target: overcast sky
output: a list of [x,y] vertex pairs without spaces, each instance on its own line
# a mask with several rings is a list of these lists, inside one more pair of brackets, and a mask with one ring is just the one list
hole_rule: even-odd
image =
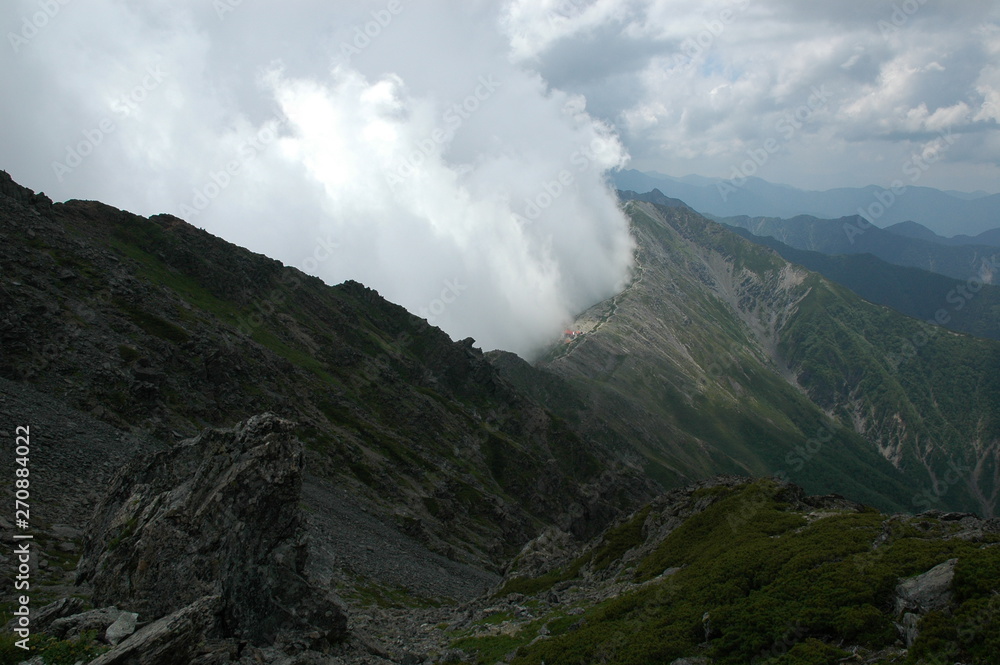
[[0,8],[5,43],[0,49],[0,166],[21,183],[58,199],[93,198],[143,214],[169,212],[230,240],[336,282],[356,278],[459,337],[473,336],[483,345],[531,353],[585,307],[616,292],[629,278],[631,247],[627,228],[604,181],[607,170],[625,166],[677,175],[728,177],[753,154],[760,158],[759,178],[809,189],[892,183],[917,156],[927,161],[919,184],[946,189],[1000,191],[1000,2],[964,1],[641,0],[413,0],[265,2],[261,0],[6,0]]

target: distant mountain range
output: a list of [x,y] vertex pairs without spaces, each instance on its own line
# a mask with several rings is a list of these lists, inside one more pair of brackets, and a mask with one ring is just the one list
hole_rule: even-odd
[[[752,177],[740,182],[694,176],[677,178],[654,172],[623,170],[614,174],[613,180],[618,189],[645,192],[658,189],[669,197],[680,199],[699,212],[723,217],[741,215],[772,217],[792,217],[803,214],[833,219],[860,214],[877,226],[884,227],[911,221],[921,224],[934,233],[943,236],[963,235],[974,236],[1000,227],[1000,194],[972,193],[957,193],[910,185],[899,195],[877,186],[858,188],[839,188],[822,191],[806,191]],[[998,233],[991,236],[991,242],[997,242]],[[975,239],[976,243],[989,244],[981,239]]]
[[921,224],[911,221],[891,225],[883,230],[900,236],[924,240],[950,246],[969,245],[984,245],[1000,247],[1000,228],[989,230],[975,236],[959,235],[952,237],[945,237],[937,234]]
[[[807,215],[800,215],[792,218],[754,217],[743,215],[714,219],[729,226],[745,229],[756,236],[771,237],[793,248],[818,252],[828,255],[847,255],[870,254],[895,265],[917,268],[961,280],[978,280],[988,284],[996,283],[1000,259],[1000,247],[985,245],[952,245],[894,232],[871,225],[864,218],[855,215],[836,219],[823,219]],[[913,228],[906,224],[904,230]]]

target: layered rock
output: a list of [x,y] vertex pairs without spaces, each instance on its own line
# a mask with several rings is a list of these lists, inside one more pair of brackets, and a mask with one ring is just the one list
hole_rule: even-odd
[[113,605],[139,613],[142,623],[160,619],[213,595],[220,597],[210,633],[265,644],[288,632],[309,634],[310,645],[319,647],[342,638],[346,632],[346,618],[337,600],[305,579],[306,543],[298,505],[302,491],[303,445],[291,436],[294,424],[269,413],[251,418],[232,429],[209,430],[166,451],[133,462],[119,472],[91,522],[77,581],[93,584],[95,605]]

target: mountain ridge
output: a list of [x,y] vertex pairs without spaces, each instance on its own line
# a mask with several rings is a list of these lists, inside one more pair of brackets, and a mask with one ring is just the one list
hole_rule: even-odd
[[984,283],[992,284],[1000,268],[1000,248],[984,245],[946,245],[921,238],[902,236],[874,226],[858,215],[835,219],[822,219],[807,214],[790,218],[755,217],[741,216],[714,219],[724,224],[745,229],[755,235],[772,237],[796,249],[820,252],[829,255],[852,254],[871,254],[889,263],[922,269],[962,280],[978,280]]
[[[173,644],[214,662],[286,663],[295,655],[363,663],[540,663],[594,653],[614,664],[706,656],[720,665],[756,656],[769,665],[845,658],[844,645],[869,658],[941,653],[934,631],[960,629],[966,615],[989,605],[999,572],[995,520],[932,509],[996,511],[999,385],[988,369],[1000,362],[1000,345],[955,334],[927,334],[920,323],[870,303],[660,194],[623,204],[637,241],[637,269],[624,291],[582,313],[571,335],[534,364],[506,352],[482,353],[470,339],[457,341],[356,281],[334,286],[228,243],[167,214],[144,218],[92,201],[55,202],[0,176],[0,411],[6,419],[34,418],[32,432],[51,459],[38,460],[36,509],[70,523],[33,522],[47,556],[35,565],[36,598],[57,601],[38,613],[60,621],[36,644],[46,653],[70,651],[102,665],[145,658],[166,665]],[[288,543],[256,550],[228,544],[215,553],[223,591],[241,598],[247,578],[266,589],[291,617],[283,625],[309,628],[320,614],[337,618],[335,629],[243,646],[226,633],[235,608],[218,596],[187,597],[155,610],[159,598],[135,597],[126,577],[169,571],[149,546],[178,516],[162,497],[181,497],[223,533],[238,532],[243,499],[256,506],[251,483],[222,483],[243,473],[289,478],[280,510],[309,535],[308,566],[297,528]],[[939,576],[939,565],[955,574],[934,588],[954,617],[944,621],[905,603],[907,579]],[[295,573],[318,579],[321,603],[282,596],[275,576]],[[86,622],[171,611],[107,649],[111,626]],[[975,664],[988,662],[993,622],[976,627],[977,643],[949,638]],[[839,614],[811,571],[823,566],[853,594]],[[811,616],[787,647],[790,660],[771,648],[789,613]],[[217,444],[256,427],[265,424],[250,456]],[[203,514],[195,497],[209,496],[220,486],[227,508]],[[141,452],[147,459],[113,482],[116,465]],[[126,606],[87,611],[73,595]],[[97,625],[96,639],[62,632],[71,625]],[[920,513],[916,518],[881,514],[833,492],[876,505],[889,513]],[[771,626],[728,630],[759,613]],[[271,475],[269,446],[275,443],[285,465]],[[245,574],[251,559],[268,562],[263,577]],[[191,551],[211,558],[212,547],[191,542]],[[100,561],[111,562],[112,574],[94,574]],[[76,587],[66,581],[74,567],[83,572]],[[134,489],[155,475],[152,493]],[[100,506],[90,527],[79,520]],[[912,354],[893,345],[911,339]],[[670,631],[650,630],[667,618]]]
[[871,254],[828,255],[820,252],[796,249],[768,236],[758,236],[740,227],[730,227],[737,233],[756,244],[772,248],[788,261],[801,265],[847,287],[870,302],[888,306],[910,317],[971,335],[1000,340],[1000,291],[996,285],[959,282],[946,276],[917,268],[893,265]]
[[971,199],[957,197],[941,190],[920,186],[916,180],[901,189],[892,190],[872,185],[861,188],[838,188],[822,191],[807,191],[784,185],[777,185],[753,176],[737,181],[718,179],[714,182],[694,181],[644,173],[631,168],[613,173],[612,178],[618,189],[645,192],[658,188],[668,196],[682,200],[701,213],[724,217],[743,215],[754,217],[790,217],[805,215],[834,219],[859,214],[882,227],[908,221],[915,221],[942,235],[964,234],[974,236],[997,227],[1000,216],[1000,193]]
[[[937,361],[942,352],[954,358],[980,355],[986,367],[997,353],[996,343],[948,335],[925,339],[924,324],[871,304],[817,275],[790,266],[770,250],[757,248],[687,208],[632,202],[626,205],[638,237],[640,274],[629,290],[583,314],[574,325],[584,336],[558,348],[539,366],[571,380],[601,405],[592,410],[617,415],[618,436],[638,441],[648,456],[669,468],[677,463],[658,455],[706,456],[721,465],[725,459],[742,461],[723,469],[784,471],[810,491],[822,491],[816,480],[822,473],[841,474],[849,467],[857,479],[880,463],[829,459],[831,453],[867,455],[873,450],[909,475],[908,486],[928,488],[919,493],[900,489],[896,500],[915,508],[949,493],[964,494],[963,506],[990,515],[996,508],[997,409],[985,384],[974,390],[986,417],[978,424],[974,402],[929,400],[919,382],[934,386],[965,373],[963,367]],[[841,487],[870,503],[880,503],[851,478],[839,477]],[[643,416],[633,420],[623,414],[623,404]],[[660,423],[644,433],[634,421]],[[959,480],[949,468],[953,462],[965,470]],[[891,473],[876,486],[892,488]],[[815,451],[795,452],[807,440]],[[912,353],[907,346],[912,339],[921,343]],[[990,381],[982,366],[975,375]],[[769,424],[753,424],[762,415]],[[936,444],[919,444],[926,436]]]

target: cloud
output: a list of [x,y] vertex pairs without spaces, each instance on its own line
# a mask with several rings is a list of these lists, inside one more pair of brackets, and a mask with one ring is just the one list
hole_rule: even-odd
[[356,278],[460,337],[529,354],[553,337],[570,316],[612,293],[628,278],[632,250],[627,226],[605,181],[606,171],[625,164],[670,173],[726,177],[769,139],[779,148],[756,175],[802,187],[889,184],[908,160],[949,132],[956,141],[921,183],[952,189],[996,189],[1000,143],[1000,5],[967,0],[947,3],[804,3],[797,0],[505,0],[502,4],[486,0],[367,0],[351,3],[299,0],[280,6],[225,0],[73,1],[11,0],[0,7],[7,40],[0,52],[1,153],[15,178],[56,198],[95,198],[145,214],[173,212],[230,240],[312,271],[330,282]]
[[[618,291],[629,277],[633,248],[628,226],[605,179],[607,170],[626,164],[627,152],[612,126],[589,115],[584,97],[554,88],[530,66],[514,61],[494,3],[374,1],[334,8],[317,0],[272,7],[228,1],[130,3],[98,0],[64,5],[29,42],[3,55],[4,89],[17,91],[0,102],[8,126],[0,137],[0,153],[17,156],[5,165],[18,179],[57,198],[95,198],[145,214],[171,212],[228,239],[306,269],[332,283],[355,278],[458,337],[473,336],[484,348],[506,348],[529,356],[551,341],[575,314]],[[12,2],[2,9],[3,24],[12,25],[37,10],[37,2]]]
[[[521,0],[513,5],[534,7],[515,15],[524,53],[554,85],[586,94],[590,109],[619,128],[636,166],[681,175],[691,172],[726,177],[748,151],[775,136],[781,119],[804,104],[817,86],[830,90],[829,106],[802,125],[759,175],[772,180],[816,188],[889,183],[913,151],[919,151],[935,132],[952,131],[959,142],[924,180],[942,187],[995,190],[1000,170],[982,153],[995,147],[998,133],[990,72],[996,61],[1000,5],[967,0],[941,5],[930,3],[875,3],[859,0],[837,3],[805,3],[794,0],[715,0],[697,4],[668,0],[624,2],[600,24],[590,19],[604,3],[575,1],[562,19],[552,20],[553,7]],[[593,66],[590,62],[604,55],[613,65]],[[977,153],[977,167],[962,161]]]

